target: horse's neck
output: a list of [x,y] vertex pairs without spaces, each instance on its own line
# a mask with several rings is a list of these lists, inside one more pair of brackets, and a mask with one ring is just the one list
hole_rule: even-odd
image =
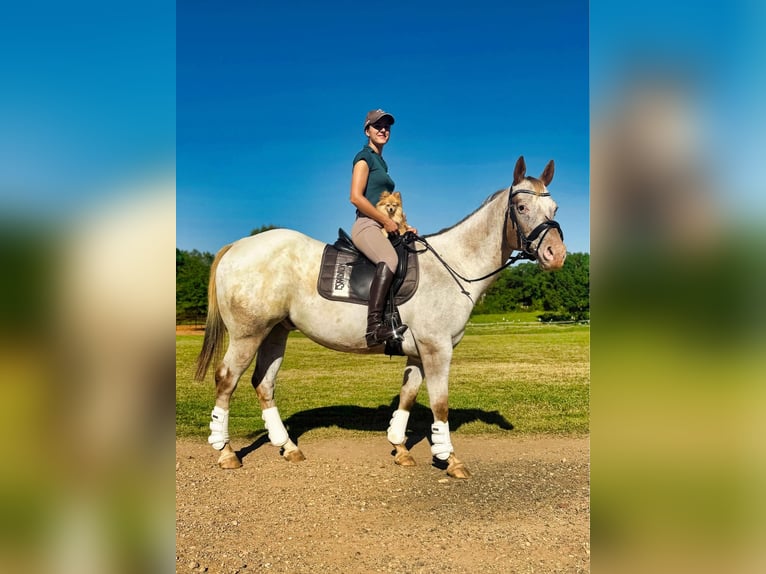
[[[505,222],[508,199],[507,193],[501,193],[464,220],[448,230],[429,238],[429,242],[458,273],[469,279],[478,278],[499,268],[511,254],[511,247],[505,237]],[[487,286],[495,277],[480,282]]]

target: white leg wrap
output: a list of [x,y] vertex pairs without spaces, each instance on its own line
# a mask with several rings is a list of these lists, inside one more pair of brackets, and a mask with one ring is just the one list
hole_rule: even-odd
[[208,441],[216,450],[222,450],[229,441],[228,424],[229,411],[216,406],[215,406],[211,415],[211,421],[209,427],[211,431]]
[[450,440],[449,427],[448,422],[435,421],[432,425],[432,433],[431,437],[432,441],[431,450],[433,456],[442,461],[446,461],[454,450]]
[[410,414],[410,412],[405,410],[398,409],[394,412],[390,421],[387,433],[387,437],[390,443],[394,445],[402,445],[405,441],[406,428]]
[[289,441],[289,437],[281,419],[277,407],[273,407],[262,410],[262,416],[265,427],[268,431],[268,436],[271,443],[275,446],[282,447]]

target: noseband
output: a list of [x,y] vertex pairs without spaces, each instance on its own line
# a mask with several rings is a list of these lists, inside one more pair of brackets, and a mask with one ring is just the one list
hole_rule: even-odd
[[[548,219],[537,226],[527,235],[522,231],[513,208],[512,201],[515,196],[522,193],[527,194],[544,197],[549,197],[551,193],[537,193],[531,190],[525,189],[519,189],[509,194],[508,211],[508,217],[516,231],[519,242],[520,258],[535,261],[538,256],[538,250],[546,234],[552,229],[556,229],[560,235],[562,242],[564,238],[563,233],[558,222]],[[540,241],[536,249],[532,249],[532,245],[538,238],[540,236]]]

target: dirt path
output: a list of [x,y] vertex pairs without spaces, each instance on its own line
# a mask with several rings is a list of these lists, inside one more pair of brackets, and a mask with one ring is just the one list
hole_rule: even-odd
[[[394,465],[385,437],[314,439],[308,433],[299,443],[308,460],[299,464],[286,463],[268,443],[246,455],[241,470],[223,471],[216,466],[217,454],[202,438],[177,440],[176,491],[176,532],[177,572],[241,573],[258,572],[322,574],[326,573],[578,573],[590,571],[589,519],[589,455],[588,438],[489,438],[452,436],[458,454],[474,475],[470,480],[454,480],[432,465],[428,441],[421,441],[411,450],[419,466],[405,469]],[[233,441],[234,449],[246,447],[247,443]]]

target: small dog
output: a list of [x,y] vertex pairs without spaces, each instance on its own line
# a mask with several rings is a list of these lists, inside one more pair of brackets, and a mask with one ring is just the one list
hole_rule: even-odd
[[[391,193],[385,190],[381,195],[380,199],[376,205],[376,209],[388,216],[398,225],[398,230],[401,235],[407,232],[409,228],[402,205],[401,194],[398,192]],[[382,228],[382,232],[385,237],[388,237],[388,232]]]

